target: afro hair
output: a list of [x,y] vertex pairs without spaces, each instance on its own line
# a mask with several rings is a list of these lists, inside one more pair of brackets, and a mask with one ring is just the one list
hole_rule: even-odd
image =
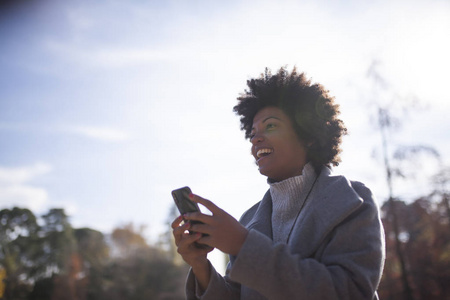
[[321,84],[311,84],[311,80],[307,79],[304,73],[298,73],[295,66],[291,73],[283,66],[276,74],[272,75],[271,71],[266,68],[264,73],[259,78],[247,80],[248,89],[237,98],[239,102],[233,109],[236,114],[240,116],[241,129],[245,131],[245,137],[250,139],[254,116],[263,108],[270,106],[280,108],[291,120],[295,131],[300,140],[307,144],[308,160],[312,162],[316,170],[322,166],[337,166],[341,160],[339,156],[341,149],[342,136],[348,133],[342,120],[338,118],[340,113],[339,106]]

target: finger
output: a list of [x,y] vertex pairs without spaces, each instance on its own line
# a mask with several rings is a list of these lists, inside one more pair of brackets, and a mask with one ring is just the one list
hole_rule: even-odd
[[195,202],[202,204],[204,206],[214,214],[217,213],[221,212],[222,210],[211,201],[203,198],[197,195],[193,194],[192,195],[190,199]]
[[206,253],[208,253],[214,250],[216,248],[209,246],[204,250],[208,252]]
[[173,230],[173,235],[175,239],[175,243],[178,244],[178,243],[182,238],[184,233],[189,229],[190,225],[191,224],[187,223],[177,227]]
[[190,226],[190,230],[193,232],[197,233],[210,234],[212,231],[210,226],[206,224],[202,224],[196,223],[198,224],[191,224]]
[[201,212],[194,212],[192,213],[187,213],[183,215],[183,218],[188,221],[199,221],[206,224],[210,224],[212,222],[213,218],[212,216],[200,213]]
[[178,234],[183,233],[190,228],[191,224],[188,222],[186,222],[186,223],[173,229],[174,234]]
[[172,229],[176,229],[175,228],[180,226],[180,225],[183,220],[183,216],[181,215],[177,217],[171,224]]
[[204,235],[203,235],[200,233],[195,233],[196,239],[193,245],[194,246],[198,249],[200,249],[207,252],[204,253],[208,253],[212,251],[215,248],[207,244],[208,243],[204,241]]
[[197,233],[193,234],[187,234],[183,235],[178,244],[178,251],[180,254],[186,250],[191,246],[195,246],[193,244],[197,241],[202,237],[202,234],[200,233]]
[[212,240],[211,236],[207,235],[206,236],[202,235],[201,236],[197,241],[197,243],[204,245],[206,245],[213,248],[210,244],[212,241]]
[[208,245],[200,242],[196,242],[195,244],[195,248],[196,247],[202,250],[206,254],[210,252],[215,249],[215,248]]

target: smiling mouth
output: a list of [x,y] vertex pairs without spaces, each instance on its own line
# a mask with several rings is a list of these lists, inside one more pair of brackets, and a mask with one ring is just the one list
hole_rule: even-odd
[[259,160],[261,158],[267,156],[273,152],[273,150],[271,149],[263,148],[265,149],[261,149],[257,151],[256,155]]

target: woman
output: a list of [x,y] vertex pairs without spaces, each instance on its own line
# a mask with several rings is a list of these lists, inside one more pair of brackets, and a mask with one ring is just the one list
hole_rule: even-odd
[[[211,211],[212,215],[193,213],[181,216],[172,223],[173,233],[179,254],[191,267],[187,282],[186,292],[189,299],[377,299],[376,290],[381,277],[384,260],[384,235],[377,208],[372,193],[362,183],[350,181],[341,176],[332,176],[330,167],[338,165],[341,139],[347,131],[343,123],[338,117],[339,107],[320,84],[313,84],[294,69],[291,73],[282,67],[274,76],[267,70],[261,77],[247,81],[249,89],[238,98],[239,102],[233,109],[241,118],[241,126],[252,145],[252,152],[261,173],[267,177],[269,189],[261,201],[245,212],[239,222],[211,202],[196,195],[190,195],[192,200],[203,205]],[[218,274],[206,257],[214,247],[230,255],[230,262],[224,277]],[[181,225],[183,220],[190,221],[195,220],[205,223],[192,225],[188,222]],[[192,235],[185,233],[188,229],[196,233]],[[198,247],[199,243],[210,247]]]

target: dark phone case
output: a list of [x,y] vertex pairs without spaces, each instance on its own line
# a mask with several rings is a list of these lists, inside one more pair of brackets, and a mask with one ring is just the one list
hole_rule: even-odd
[[[200,212],[200,210],[197,203],[194,202],[190,200],[189,195],[192,194],[191,190],[188,186],[181,188],[172,191],[172,196],[179,211],[181,215],[191,212]],[[196,246],[200,248],[205,248],[209,247],[209,246],[201,244],[196,243]],[[192,224],[203,224],[202,222],[198,221],[188,221]],[[189,231],[190,234],[193,234],[195,232]]]
[[189,212],[195,212],[200,211],[200,210],[197,204],[189,199],[189,195],[192,194],[191,189],[188,187],[182,187],[184,188],[177,189],[172,191],[172,195],[179,211],[181,215],[182,215]]

